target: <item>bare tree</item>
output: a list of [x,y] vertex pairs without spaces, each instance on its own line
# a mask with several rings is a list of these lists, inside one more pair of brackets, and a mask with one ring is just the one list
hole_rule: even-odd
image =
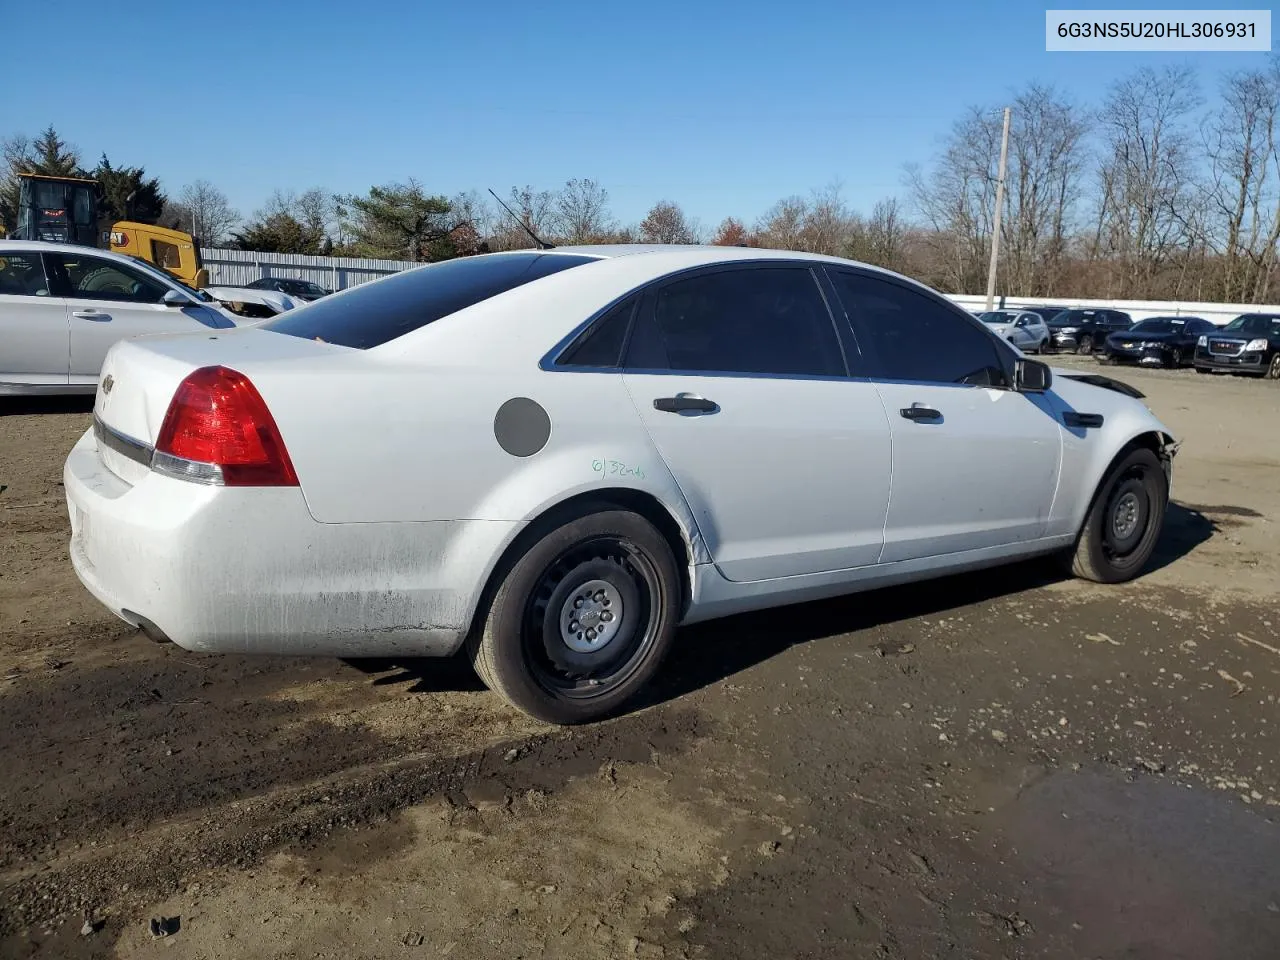
[[1189,122],[1199,102],[1195,72],[1183,65],[1158,70],[1145,66],[1113,85],[1099,115],[1105,154],[1099,173],[1098,251],[1110,261],[1113,271],[1109,289],[1098,292],[1118,296],[1150,297],[1159,288],[1176,293],[1181,282],[1170,274],[1180,269],[1177,259],[1195,244],[1195,156]]
[[[1085,159],[1086,122],[1078,107],[1051,88],[1032,83],[1013,101],[1006,189],[1006,206],[1002,213],[1000,281],[1004,290],[1025,296],[1052,294],[1060,281],[1078,206]],[[941,283],[957,291],[977,290],[985,283],[993,224],[1002,120],[995,109],[974,106],[953,128],[931,172],[912,171],[912,185],[918,207],[934,229],[932,244],[944,271]]]
[[854,259],[899,271],[907,270],[906,226],[895,199],[889,198],[877,202],[866,222],[859,221],[844,255]]
[[697,225],[688,219],[678,204],[670,201],[659,201],[650,210],[639,226],[640,236],[643,242],[671,244],[691,244],[697,242]]
[[554,215],[558,236],[570,243],[596,242],[614,230],[614,224],[608,210],[608,193],[598,182],[590,179],[570,179],[556,196],[554,202]]
[[186,185],[180,190],[177,200],[167,204],[160,220],[166,225],[177,224],[176,228],[190,233],[199,238],[204,245],[215,246],[225,241],[240,221],[240,215],[231,205],[226,195],[209,181],[201,179]]
[[1007,207],[1001,228],[1005,289],[1026,296],[1049,295],[1059,286],[1077,211],[1086,156],[1084,146],[1087,124],[1079,107],[1050,88],[1033,83],[1014,100],[1010,136],[1010,153],[1006,183]]
[[1280,110],[1280,80],[1275,69],[1238,71],[1223,78],[1221,109],[1208,125],[1204,136],[1208,164],[1206,245],[1222,258],[1212,289],[1214,296],[1233,302],[1257,302],[1266,298],[1275,261],[1277,241],[1280,237],[1280,193],[1277,189],[1280,171],[1271,169],[1277,151],[1276,134],[1277,115]]
[[527,249],[535,246],[527,230],[548,241],[555,235],[555,195],[549,191],[535,191],[530,185],[522,188],[512,187],[505,201],[520,222],[513,222],[511,216],[497,206],[494,212],[493,230],[486,241],[493,250]]
[[809,204],[802,196],[794,195],[778,201],[764,214],[756,224],[755,231],[761,246],[774,249],[798,249],[801,245],[805,226],[809,213]]
[[741,220],[734,217],[727,217],[721,222],[711,243],[715,245],[730,246],[754,246],[755,237],[749,233]]

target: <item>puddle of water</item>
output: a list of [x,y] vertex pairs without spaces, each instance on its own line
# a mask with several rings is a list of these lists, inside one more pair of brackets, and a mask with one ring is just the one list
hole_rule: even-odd
[[1061,772],[1037,781],[1000,813],[1002,833],[1016,850],[1016,861],[1027,876],[1025,907],[1038,913],[1037,930],[1067,938],[1077,956],[1122,957],[1140,960],[1275,958],[1280,955],[1280,826],[1225,795],[1149,777],[1130,781],[1102,774]]

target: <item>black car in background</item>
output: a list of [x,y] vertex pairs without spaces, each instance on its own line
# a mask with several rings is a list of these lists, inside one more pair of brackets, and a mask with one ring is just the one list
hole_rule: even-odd
[[333,292],[310,281],[289,278],[267,277],[245,284],[246,288],[277,291],[305,301],[312,301],[328,295]]
[[1200,335],[1194,354],[1194,364],[1198,373],[1233,373],[1267,377],[1280,380],[1280,314],[1242,314],[1218,330]]
[[1047,326],[1053,318],[1068,309],[1066,306],[1030,306],[1017,308],[1022,311],[1034,313],[1040,316]]
[[1109,334],[1128,329],[1133,321],[1129,314],[1120,311],[1107,309],[1069,309],[1059,313],[1048,322],[1051,346],[1056,350],[1070,350],[1087,356],[1101,346]]
[[1211,322],[1203,318],[1183,316],[1165,316],[1143,319],[1127,330],[1109,334],[1104,342],[1102,359],[1112,362],[1129,362],[1170,367],[1178,367],[1192,364],[1198,339],[1202,335],[1216,332],[1218,328]]

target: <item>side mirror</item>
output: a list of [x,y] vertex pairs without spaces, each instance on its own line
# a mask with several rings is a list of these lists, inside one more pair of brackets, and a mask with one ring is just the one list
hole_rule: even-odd
[[1048,365],[1038,361],[1022,358],[1017,360],[1015,368],[1015,388],[1018,392],[1031,393],[1041,393],[1047,391],[1052,385],[1052,372]]
[[192,301],[184,294],[179,291],[170,289],[163,295],[162,302],[166,307],[177,308],[181,308],[191,305]]

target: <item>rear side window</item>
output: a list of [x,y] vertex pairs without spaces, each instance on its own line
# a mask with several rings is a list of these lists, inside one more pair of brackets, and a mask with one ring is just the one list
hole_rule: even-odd
[[[652,321],[659,345],[653,357],[640,362],[628,356],[629,366],[653,364],[672,371],[695,371],[792,376],[846,376],[844,360],[831,317],[816,281],[809,268],[776,268],[769,267],[720,271],[670,283],[656,293]],[[665,363],[657,356],[665,353]]]
[[318,300],[295,313],[288,311],[260,327],[280,333],[360,349],[379,346],[460,310],[537,279],[597,259],[578,255],[533,252],[465,257],[407,271],[330,298]]
[[49,296],[50,292],[39,255],[35,253],[21,253],[5,252],[0,254],[0,294],[20,296]]
[[583,367],[601,367],[614,368],[619,366],[630,325],[639,297],[632,296],[615,306],[597,321],[563,356],[558,362],[560,366]]

